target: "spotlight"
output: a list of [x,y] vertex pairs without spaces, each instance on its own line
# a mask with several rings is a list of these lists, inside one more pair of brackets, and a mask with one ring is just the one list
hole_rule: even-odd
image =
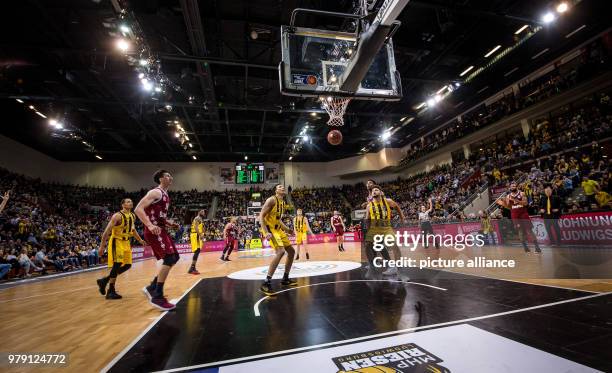
[[187,136],[185,136],[185,140],[188,141],[189,141],[189,137]]
[[434,99],[435,98],[431,98],[427,100],[427,106],[431,107],[435,106],[436,102],[437,103]]
[[460,87],[461,85],[461,83],[460,82],[456,82],[454,83],[455,87]]
[[145,79],[144,78],[142,82],[143,85],[143,89],[146,91],[150,91],[154,88],[153,87],[152,83]]
[[16,101],[23,104],[25,102],[20,99],[16,99]]
[[303,137],[303,141],[306,142],[310,141],[309,140],[309,136],[308,135],[304,135]]
[[555,15],[551,12],[549,12],[544,15],[543,15],[541,19],[543,23],[548,24],[554,21],[555,19]]
[[162,90],[163,89],[159,86],[155,86],[155,92],[161,92]]
[[139,79],[143,79],[144,77],[144,73],[139,73],[138,76]]
[[29,105],[29,109],[34,110],[35,110],[35,107],[33,105]]
[[130,32],[130,28],[127,25],[123,24],[119,26],[120,31],[123,33],[128,33]]
[[293,158],[293,156],[290,156],[288,159],[290,162]]
[[49,125],[56,127],[58,123],[58,121],[54,119],[50,119],[49,121]]
[[102,157],[98,155],[95,156],[95,157],[100,160],[102,160]]
[[124,39],[119,39],[116,44],[117,48],[123,52],[126,52],[130,47],[130,45],[128,41]]
[[149,60],[144,59],[140,59],[139,62],[140,65],[143,66],[147,66],[149,62],[147,61]]
[[330,102],[332,101],[332,96],[327,96],[327,101]]
[[244,157],[245,162],[247,159],[248,161],[248,157],[246,154]]
[[384,141],[388,140],[391,136],[391,132],[387,131],[385,131],[381,136],[382,140]]
[[330,78],[330,82],[333,83],[335,83],[337,81],[337,77],[334,75],[333,74]]
[[565,2],[561,2],[556,8],[557,12],[559,13],[563,13],[567,11],[568,9],[568,4]]
[[177,138],[181,137],[180,136],[180,135],[177,131],[175,134],[176,139]]
[[434,101],[437,103],[441,101],[442,100],[442,96],[441,96],[438,94],[437,93],[434,97]]
[[169,105],[165,105],[165,109],[168,111],[172,111],[172,106],[168,104]]
[[317,113],[316,112],[312,112],[309,114],[313,117],[316,117],[317,115]]
[[192,157],[193,160],[197,160],[197,158],[194,154]]
[[194,146],[190,143],[188,144],[190,148],[191,148]]
[[47,117],[45,115],[38,111],[34,112],[39,116],[46,119]]

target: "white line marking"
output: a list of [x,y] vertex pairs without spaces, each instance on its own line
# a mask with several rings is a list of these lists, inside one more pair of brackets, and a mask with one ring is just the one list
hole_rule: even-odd
[[[447,269],[437,269],[425,268],[433,271],[441,271],[456,274],[482,278],[497,280],[523,284],[535,286],[540,286],[560,289],[571,290],[589,293],[593,294],[602,293],[604,292],[593,291],[567,287],[551,285],[530,283],[516,280],[507,279],[478,275],[466,273],[452,271]],[[592,279],[595,280],[597,279]]]
[[612,292],[608,292],[589,295],[582,297],[559,301],[520,309],[465,319],[435,324],[410,328],[360,337],[344,340],[316,345],[286,350],[226,360],[171,369],[159,371],[155,373],[165,373],[183,371],[187,370],[212,366],[218,366],[250,360],[257,359],[279,355],[305,351],[340,345],[348,344],[359,341],[407,333],[419,330],[451,325],[481,320],[543,308],[568,303],[604,296],[612,294]]
[[[393,282],[398,283],[419,285],[437,289],[443,291],[447,291],[447,289],[426,284],[416,282],[396,280],[385,280],[382,279],[378,280],[349,280],[337,281],[318,283],[289,288],[276,292],[273,296],[277,295],[281,293],[302,288],[330,284],[342,283],[363,282]],[[259,308],[259,304],[266,299],[270,298],[272,296],[265,296],[256,302],[253,307],[255,316],[258,317],[260,316]]]
[[[164,311],[150,323],[148,327],[139,335],[114,358],[103,368],[101,369],[100,373],[106,373],[141,339],[143,338],[145,334],[149,332],[169,311]],[[200,278],[189,288],[179,297],[177,303],[185,297],[202,279]]]
[[[34,278],[30,278],[10,281],[0,284],[0,292],[20,285],[24,285],[30,283],[37,283],[59,278],[62,278],[98,270],[104,269],[108,269],[108,265],[104,264],[103,265],[99,265],[93,268],[87,268],[79,270],[66,272],[55,273],[50,275],[38,276]],[[138,262],[148,260],[154,258],[145,258],[141,259],[134,259],[133,262]],[[16,285],[14,286],[3,286],[5,285]]]
[[[0,300],[0,303],[5,303],[17,301],[21,300],[48,296],[57,294],[73,292],[88,289],[96,289],[99,287],[96,285],[91,286],[66,290],[54,292],[35,295],[19,298],[10,299],[6,300]],[[151,277],[145,277],[138,279],[121,281],[121,283],[128,283],[142,281],[146,280],[149,281]]]

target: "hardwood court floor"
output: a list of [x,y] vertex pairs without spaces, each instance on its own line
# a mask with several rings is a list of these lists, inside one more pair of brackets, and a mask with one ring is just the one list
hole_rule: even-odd
[[[134,263],[133,268],[118,279],[117,290],[124,298],[118,301],[108,301],[98,293],[95,279],[107,273],[106,269],[15,286],[0,291],[0,351],[21,353],[32,352],[66,352],[70,354],[67,372],[91,372],[100,370],[148,327],[161,313],[149,305],[140,290],[155,276],[159,264],[152,259]],[[266,265],[271,258],[240,258],[235,254],[231,263],[223,263],[218,260],[219,253],[207,253],[200,256],[199,264],[200,276],[194,276],[186,273],[190,263],[190,255],[184,255],[171,273],[164,291],[170,299],[178,299],[202,278],[221,277],[238,270]],[[571,288],[596,292],[612,292],[612,280],[552,280],[532,279],[541,275],[542,261],[553,260],[555,256],[551,249],[546,249],[542,256],[524,254],[520,248],[508,248],[506,257],[515,257],[521,264],[520,276],[527,279],[512,279],[536,284]],[[310,245],[311,260],[360,260],[360,244],[345,243],[347,251],[339,254],[333,243]],[[37,367],[10,369],[17,372],[27,371],[46,372],[55,369]],[[484,248],[481,254],[494,256],[499,254],[501,248]],[[508,277],[508,273],[491,271],[486,276],[501,278]],[[442,249],[440,257],[456,258],[455,253]]]

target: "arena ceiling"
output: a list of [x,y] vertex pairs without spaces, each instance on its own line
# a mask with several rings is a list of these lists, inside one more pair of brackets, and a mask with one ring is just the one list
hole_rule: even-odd
[[[460,87],[436,107],[418,116],[415,108],[443,86],[464,80],[459,74],[470,66],[482,66],[490,61],[483,56],[495,45],[511,46],[521,38],[514,33],[524,25],[542,26],[541,16],[559,2],[504,0],[411,0],[398,19],[403,23],[394,37],[396,63],[401,74],[404,98],[398,103],[354,101],[349,106],[342,145],[332,146],[326,142],[326,115],[314,100],[283,96],[279,92],[277,67],[281,57],[279,41],[280,25],[288,24],[292,10],[298,7],[351,13],[359,1],[341,0],[225,0],[92,0],[25,1],[5,3],[2,19],[3,36],[0,45],[0,106],[5,115],[1,133],[61,160],[74,161],[133,161],[241,161],[247,156],[250,161],[287,161],[296,142],[303,142],[303,126],[309,125],[308,139],[292,159],[299,161],[321,161],[343,158],[382,148],[381,133],[391,127],[396,129],[385,146],[401,146],[523,76],[610,27],[605,1],[583,0],[571,6],[568,12],[543,28],[503,58]],[[170,86],[156,96],[144,90],[134,66],[116,49],[118,9],[127,9],[136,18],[144,42],[155,56]],[[300,21],[313,28],[338,29],[345,26],[333,19],[309,15]],[[53,118],[64,124],[63,129],[47,123]],[[181,135],[177,138],[175,120],[181,124]]]

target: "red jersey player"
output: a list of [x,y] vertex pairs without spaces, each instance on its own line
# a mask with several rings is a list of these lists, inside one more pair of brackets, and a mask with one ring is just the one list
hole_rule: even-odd
[[334,215],[331,218],[331,224],[333,232],[335,233],[339,251],[345,251],[343,247],[343,236],[346,229],[343,219],[340,215],[339,211],[334,211]]
[[226,225],[224,229],[223,234],[225,245],[223,252],[220,259],[222,261],[230,261],[229,256],[236,247],[238,243],[238,237],[239,231],[238,233],[237,218],[235,217],[231,217],[229,222]]
[[528,203],[527,198],[524,193],[518,190],[516,182],[512,182],[510,185],[510,190],[507,196],[503,199],[498,200],[498,204],[511,210],[511,218],[518,233],[525,252],[530,252],[527,243],[527,237],[530,236],[534,240],[536,253],[542,253],[536,238],[533,232],[533,228],[527,208]]
[[155,188],[150,190],[141,200],[138,204],[134,212],[143,223],[145,227],[144,232],[145,241],[150,245],[156,258],[163,260],[163,264],[157,275],[149,286],[143,287],[143,291],[153,306],[163,311],[175,309],[175,305],[167,301],[163,293],[163,288],[165,281],[172,266],[177,263],[179,259],[179,255],[173,241],[166,230],[168,227],[177,228],[177,224],[167,219],[168,210],[170,203],[170,199],[167,191],[173,180],[171,174],[165,170],[158,170],[154,175],[153,180],[160,185]]

